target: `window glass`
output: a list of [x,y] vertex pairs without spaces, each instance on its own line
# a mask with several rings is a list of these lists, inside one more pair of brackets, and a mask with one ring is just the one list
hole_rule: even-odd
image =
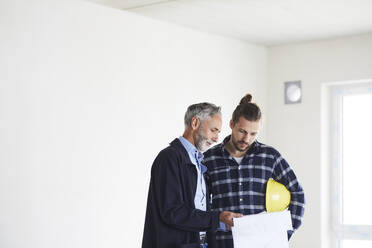
[[[372,225],[372,161],[372,94],[363,94],[361,95],[347,95],[343,97],[343,111],[342,116],[343,121],[342,125],[343,163],[343,224],[356,225]],[[368,248],[372,247],[370,242]]]
[[368,240],[343,240],[343,244],[342,248],[371,248],[372,246],[372,241]]

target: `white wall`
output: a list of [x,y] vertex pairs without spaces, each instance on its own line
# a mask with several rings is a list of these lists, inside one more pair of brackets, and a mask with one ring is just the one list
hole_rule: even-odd
[[183,115],[188,105],[202,101],[209,101],[223,106],[224,122],[222,137],[230,132],[227,123],[236,104],[246,92],[251,92],[265,112],[266,106],[266,48],[226,38],[202,33],[86,2],[75,1],[5,0],[0,3],[0,247],[25,248],[139,247],[141,242],[151,162],[158,152],[183,131]]
[[[295,170],[304,188],[307,203],[303,225],[294,237],[291,243],[291,247],[304,248],[327,247],[331,233],[330,226],[329,198],[327,194],[329,190],[329,165],[324,157],[324,152],[328,149],[326,140],[330,137],[321,137],[328,134],[328,130],[321,130],[322,120],[327,117],[327,107],[327,92],[322,92],[326,84],[332,82],[367,79],[372,77],[372,34],[367,35],[314,42],[272,47],[268,51],[268,108],[267,131],[267,142],[279,149]],[[284,105],[284,82],[298,80],[302,80],[303,96],[302,103],[295,105]],[[326,178],[321,184],[321,179],[325,174]]]

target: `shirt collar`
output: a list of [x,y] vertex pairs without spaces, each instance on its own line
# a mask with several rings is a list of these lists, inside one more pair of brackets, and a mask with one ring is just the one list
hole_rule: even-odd
[[196,147],[186,139],[184,137],[180,136],[179,139],[182,144],[185,148],[188,153],[195,157],[195,159],[197,159],[200,164],[204,157],[204,154],[199,151],[198,151]]

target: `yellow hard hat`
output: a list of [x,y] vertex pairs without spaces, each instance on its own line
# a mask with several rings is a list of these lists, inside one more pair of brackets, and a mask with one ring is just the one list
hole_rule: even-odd
[[266,208],[267,212],[274,212],[283,211],[288,208],[288,207],[290,203],[290,197],[291,199],[290,193],[287,189],[283,184],[279,183],[272,179],[268,179],[270,180],[267,182],[266,195]]

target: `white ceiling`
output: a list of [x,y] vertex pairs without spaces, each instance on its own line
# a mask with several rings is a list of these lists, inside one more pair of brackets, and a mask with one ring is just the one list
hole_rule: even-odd
[[167,0],[94,0],[100,3],[153,18],[193,28],[198,30],[232,37],[254,43],[268,46],[274,45],[331,38],[372,32],[372,0]]

